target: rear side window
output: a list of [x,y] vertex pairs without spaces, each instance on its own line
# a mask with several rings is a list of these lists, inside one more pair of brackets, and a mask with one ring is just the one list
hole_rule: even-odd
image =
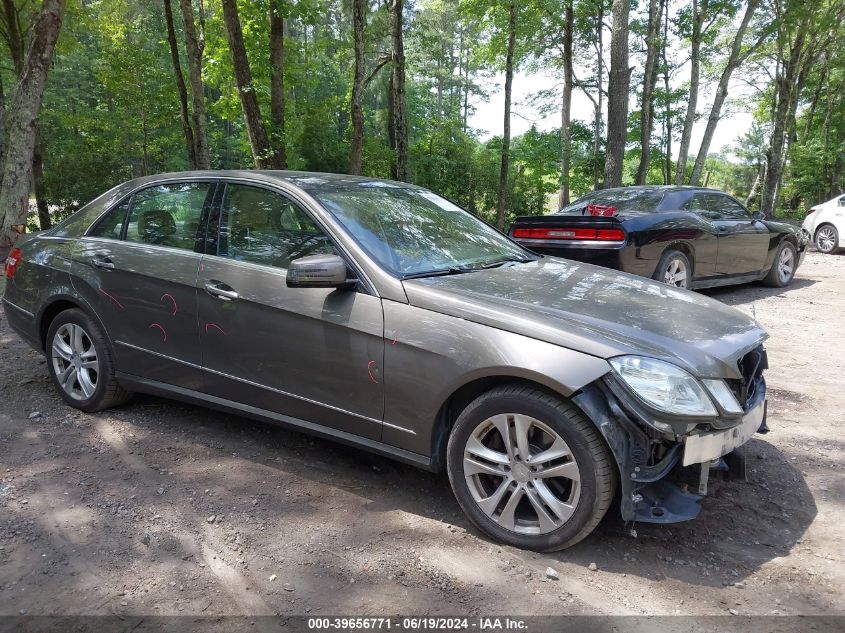
[[191,250],[195,249],[197,237],[204,207],[210,202],[209,198],[213,187],[211,183],[172,183],[151,187],[138,192],[133,197],[125,237],[127,241]]
[[256,187],[237,185],[228,185],[223,203],[218,255],[241,261],[282,268],[287,268],[291,260],[309,255],[328,254],[338,254],[328,237],[302,208],[287,198],[275,192]]
[[97,222],[87,233],[88,236],[115,239],[120,239],[122,235],[123,229],[130,204],[130,198],[126,198],[100,218]]

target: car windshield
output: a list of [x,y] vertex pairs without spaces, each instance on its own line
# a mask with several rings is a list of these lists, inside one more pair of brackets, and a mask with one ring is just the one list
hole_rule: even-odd
[[633,215],[642,215],[657,212],[665,194],[662,190],[648,189],[626,188],[627,189],[604,190],[595,191],[584,195],[573,203],[561,209],[557,214],[564,215],[590,215],[586,205],[595,205],[599,207],[615,207],[616,214]]
[[371,182],[343,188],[311,191],[312,195],[337,219],[354,238],[382,267],[403,278],[464,272],[514,261],[529,261],[535,259],[533,255],[463,209],[429,191],[378,182]]

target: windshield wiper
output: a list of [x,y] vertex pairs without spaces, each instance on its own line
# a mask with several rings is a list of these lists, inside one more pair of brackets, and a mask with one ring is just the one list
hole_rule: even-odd
[[410,279],[450,275],[454,275],[473,272],[480,268],[473,266],[453,266],[447,268],[408,274],[402,276],[402,280]]
[[529,263],[537,260],[525,257],[509,257],[501,259],[487,262],[474,266],[477,268],[486,269],[498,267],[508,263]]

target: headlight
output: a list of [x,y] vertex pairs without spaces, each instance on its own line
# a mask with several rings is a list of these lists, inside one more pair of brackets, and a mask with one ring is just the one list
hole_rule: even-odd
[[704,379],[703,382],[710,393],[724,410],[729,413],[742,414],[743,410],[733,393],[723,379]]
[[698,381],[686,371],[670,363],[650,358],[635,356],[621,356],[609,361],[619,378],[641,399],[649,405],[663,412],[676,415],[701,416],[716,416],[717,413],[709,397]]

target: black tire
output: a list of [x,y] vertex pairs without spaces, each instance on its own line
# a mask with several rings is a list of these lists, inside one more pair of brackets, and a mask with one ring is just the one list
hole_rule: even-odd
[[[684,253],[671,249],[664,252],[659,261],[652,278],[663,283],[677,287],[691,289],[693,268],[692,263]],[[685,273],[685,277],[683,281],[672,282],[668,279],[674,266],[680,267]]]
[[[90,316],[80,309],[69,309],[58,314],[49,326],[45,346],[48,370],[59,394],[69,405],[87,412],[93,412],[123,404],[131,398],[132,393],[122,388],[115,379],[111,348],[101,328]],[[96,378],[92,393],[86,398],[78,377],[74,384],[79,387],[80,397],[75,397],[63,386],[58,374],[57,363],[73,364],[72,362],[57,360],[54,350],[56,335],[64,326],[63,333],[74,328],[81,328],[85,338],[90,342],[89,349],[93,349],[96,355],[93,362],[97,368],[93,370]]]
[[[794,277],[798,264],[797,250],[791,242],[783,240],[777,250],[770,269],[763,280],[765,286],[781,288],[789,285]],[[784,257],[784,251],[788,251],[791,263],[788,274],[784,272],[782,265],[782,257]]]
[[814,243],[818,251],[825,254],[836,254],[841,249],[838,247],[839,241],[838,230],[831,224],[826,223],[818,227],[814,239]]
[[[510,385],[491,390],[476,399],[461,413],[454,425],[448,442],[447,465],[450,482],[456,498],[469,519],[482,531],[497,541],[522,548],[542,552],[559,550],[572,546],[590,534],[606,513],[614,497],[616,485],[616,464],[602,437],[594,426],[579,409],[559,397],[534,387],[523,385]],[[505,527],[486,513],[475,499],[466,475],[464,458],[467,453],[467,443],[490,418],[501,414],[513,414],[532,418],[553,430],[566,444],[571,454],[563,459],[574,460],[579,472],[579,494],[573,513],[555,529],[539,534],[525,534]],[[537,512],[530,505],[529,492],[523,492],[518,503],[526,502],[522,512]],[[511,478],[517,476],[515,467]]]

